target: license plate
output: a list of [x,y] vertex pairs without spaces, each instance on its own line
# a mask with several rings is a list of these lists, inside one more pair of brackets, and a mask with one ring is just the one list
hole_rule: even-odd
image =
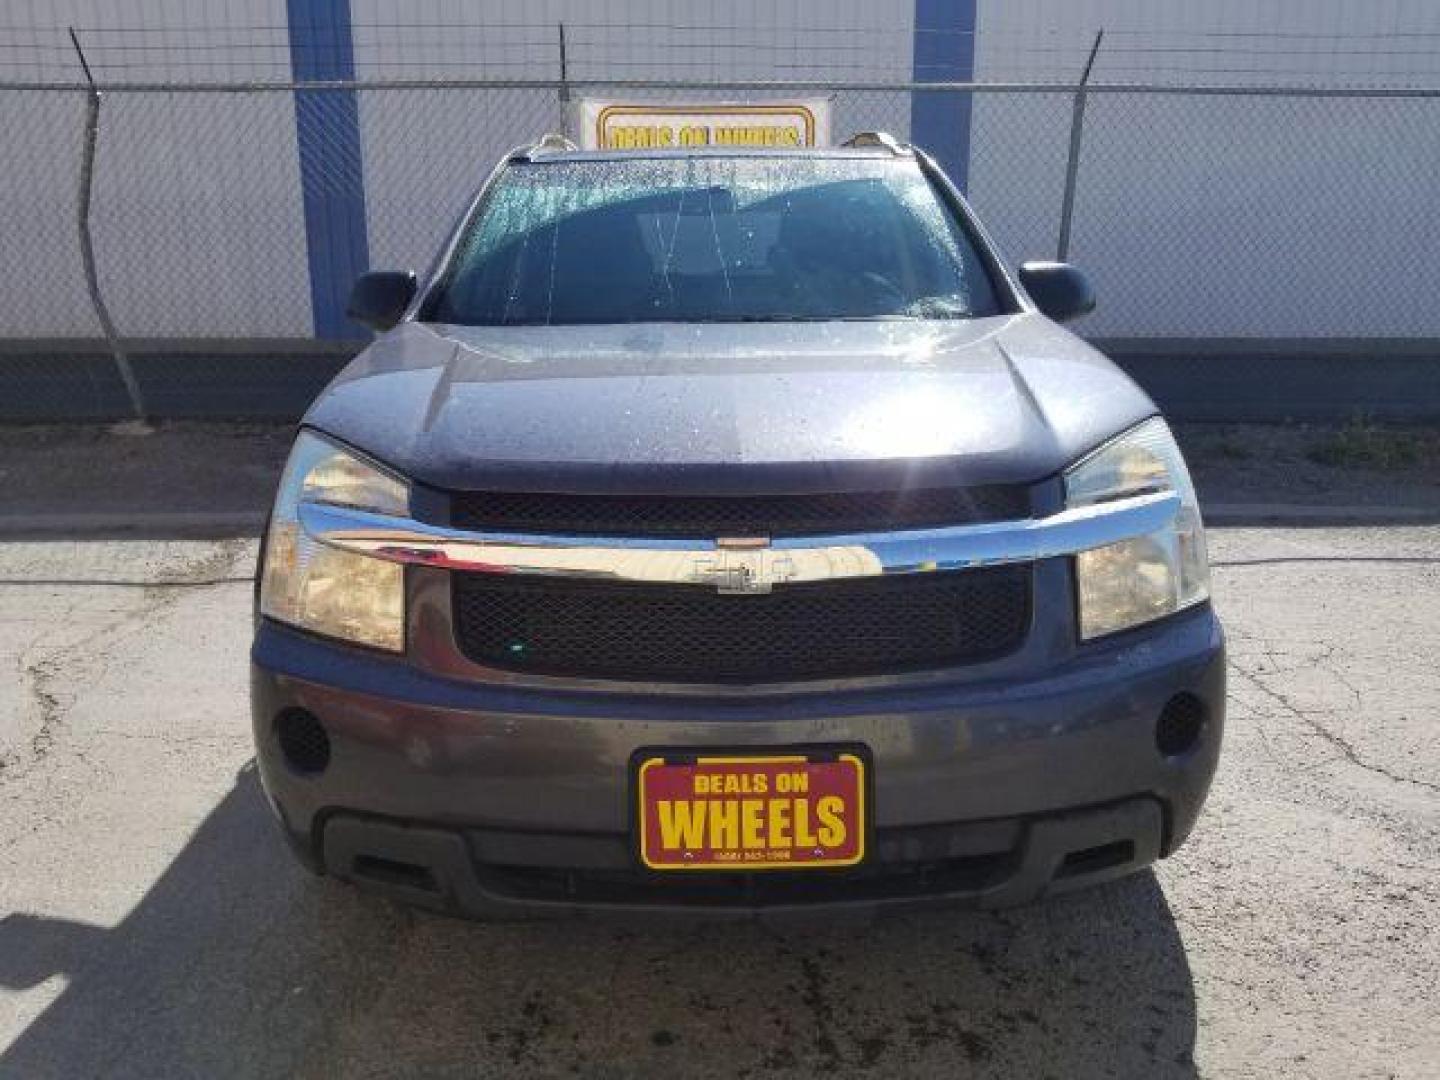
[[738,871],[819,869],[852,866],[864,859],[866,840],[866,765],[860,756],[851,752],[809,753],[660,755],[642,756],[637,763],[636,782],[638,847],[642,864],[655,871],[718,870]]

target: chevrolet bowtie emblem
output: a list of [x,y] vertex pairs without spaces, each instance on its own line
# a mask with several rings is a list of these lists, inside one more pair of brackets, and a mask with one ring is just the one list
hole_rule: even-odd
[[794,573],[792,559],[770,548],[768,538],[756,538],[717,538],[715,556],[696,559],[693,568],[694,580],[714,583],[719,593],[737,595],[768,594],[775,583],[787,581]]

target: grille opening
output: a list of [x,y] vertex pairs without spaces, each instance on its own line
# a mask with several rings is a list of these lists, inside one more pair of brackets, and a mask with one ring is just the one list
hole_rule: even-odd
[[1031,571],[1028,564],[967,570],[784,585],[765,595],[726,595],[699,584],[637,584],[479,573],[452,574],[457,643],[468,658],[487,667],[562,677],[689,683],[773,683],[805,679],[858,677],[947,667],[989,660],[1013,651],[1022,644],[1031,618]]
[[725,496],[670,496],[592,493],[463,492],[451,495],[451,522],[458,527],[516,532],[547,532],[602,536],[797,536],[934,527],[1030,517],[1031,493],[1025,486],[994,485],[960,488]]
[[1065,856],[1059,869],[1056,874],[1056,878],[1064,878],[1088,874],[1124,865],[1135,858],[1135,846],[1133,841],[1125,840],[1070,852]]
[[1006,851],[918,863],[874,864],[853,869],[797,872],[777,871],[747,874],[666,872],[657,873],[614,870],[563,870],[537,867],[485,866],[481,872],[488,888],[502,895],[529,900],[573,900],[590,904],[664,905],[669,904],[716,908],[832,902],[836,900],[877,900],[975,892],[998,884],[1014,872],[1016,861],[1013,852]]
[[433,873],[427,868],[419,865],[368,855],[359,855],[353,860],[352,871],[355,876],[385,884],[435,893],[440,891]]
[[1181,693],[1172,697],[1162,709],[1156,725],[1156,745],[1163,756],[1173,757],[1185,754],[1195,747],[1201,739],[1207,718],[1204,703],[1193,694]]
[[323,726],[317,718],[303,709],[286,709],[275,718],[275,733],[284,758],[292,769],[304,775],[314,775],[323,772],[328,766],[331,756],[330,740]]

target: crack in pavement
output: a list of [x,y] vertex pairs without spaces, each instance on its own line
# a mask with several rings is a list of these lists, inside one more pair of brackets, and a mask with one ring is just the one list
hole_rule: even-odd
[[[1341,753],[1345,760],[1365,771],[1384,777],[1396,783],[1412,785],[1435,792],[1440,792],[1440,783],[1394,773],[1382,766],[1366,761],[1352,743],[1324,726],[1308,711],[1297,706],[1282,692],[1268,685],[1258,674],[1243,667],[1232,655],[1229,659],[1229,665],[1239,676],[1285,710]],[[1359,691],[1343,678],[1337,675],[1337,680],[1355,695],[1358,706],[1360,698]]]
[[[27,769],[46,758],[55,744],[56,736],[71,705],[56,692],[55,682],[74,673],[68,660],[78,656],[96,665],[94,674],[100,671],[118,643],[121,631],[128,626],[142,628],[180,600],[180,593],[169,587],[187,581],[208,585],[213,578],[231,569],[244,552],[246,541],[237,538],[218,542],[213,550],[185,565],[180,572],[146,585],[139,607],[122,611],[118,617],[101,622],[93,631],[73,641],[47,645],[44,630],[21,654],[16,667],[28,687],[28,696],[38,716],[38,727],[29,740],[28,761],[19,752],[0,754],[0,781],[19,777],[22,763]],[[60,627],[67,628],[79,605],[71,605],[60,615]],[[110,648],[91,648],[102,640],[109,642]]]
[[40,726],[31,739],[32,758],[38,759],[46,755],[54,740],[54,727],[59,721],[62,711],[59,697],[49,689],[57,674],[57,664],[52,660],[41,660],[25,666],[24,674],[30,678],[32,699],[38,705],[40,713]]

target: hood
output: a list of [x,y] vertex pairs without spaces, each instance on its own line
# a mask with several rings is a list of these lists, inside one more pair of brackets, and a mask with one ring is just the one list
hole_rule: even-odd
[[349,443],[422,483],[455,490],[773,492],[1032,482],[1053,475],[1098,443],[1157,411],[1133,382],[1090,346],[1037,314],[1021,314],[966,321],[620,325],[545,327],[457,327],[405,324],[379,339],[346,368],[311,407],[305,423]]

